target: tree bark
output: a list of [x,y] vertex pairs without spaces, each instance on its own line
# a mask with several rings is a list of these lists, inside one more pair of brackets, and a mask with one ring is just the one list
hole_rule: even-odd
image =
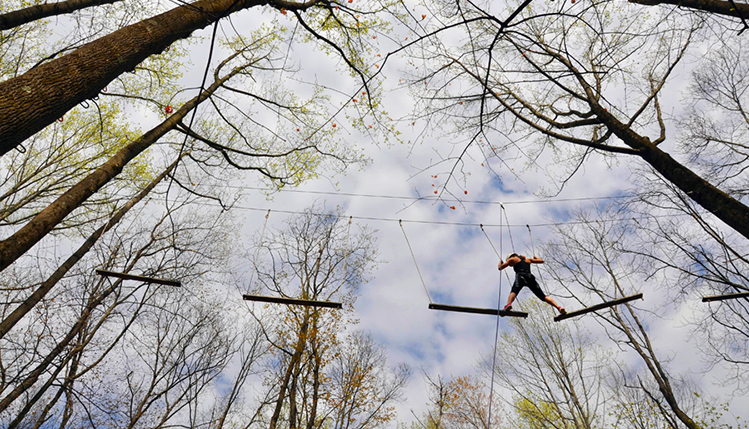
[[631,2],[639,4],[651,6],[663,4],[668,4],[687,8],[700,10],[713,13],[745,19],[749,18],[749,4],[743,3],[735,2],[735,7],[730,1],[710,0],[628,0]]
[[123,0],[68,0],[54,3],[48,3],[36,5],[17,10],[2,14],[0,14],[0,31],[9,29],[47,17],[61,15],[69,13],[86,8],[106,4],[116,3]]
[[662,150],[647,138],[639,135],[627,125],[621,122],[599,105],[591,103],[592,109],[613,132],[617,136],[628,146],[638,151],[638,156],[645,161],[666,179],[688,195],[693,200],[743,236],[749,239],[749,208],[734,198],[711,184]]
[[28,223],[10,237],[0,242],[0,272],[6,268],[39,241],[68,215],[110,180],[119,174],[127,163],[144,151],[169,131],[175,128],[188,112],[210,96],[225,82],[243,68],[238,68],[215,82],[201,94],[189,101],[170,117],[156,127],[152,129],[138,139],[125,146],[100,167],[76,184],[38,214]]
[[93,98],[108,84],[122,73],[132,70],[140,63],[151,55],[160,53],[175,41],[188,37],[193,31],[204,27],[233,12],[259,5],[266,4],[267,0],[199,0],[189,5],[185,5],[121,29],[85,45],[67,55],[32,69],[22,75],[0,83],[0,156],[15,148],[22,142],[59,118],[80,102]]

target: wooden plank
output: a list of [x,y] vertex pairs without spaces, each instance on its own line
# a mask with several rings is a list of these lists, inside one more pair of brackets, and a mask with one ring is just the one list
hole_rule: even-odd
[[316,307],[323,307],[341,309],[343,303],[337,302],[319,301],[289,298],[274,297],[255,295],[243,295],[243,300],[291,305],[298,305]]
[[527,318],[529,314],[524,312],[508,311],[486,308],[463,307],[459,306],[438,304],[429,304],[429,309],[445,311],[468,313],[476,314],[497,315],[504,317],[520,317]]
[[96,273],[102,276],[113,277],[119,278],[125,280],[134,280],[149,283],[161,284],[170,286],[181,287],[181,282],[172,280],[161,279],[135,275],[128,274],[97,269]]
[[745,297],[749,297],[749,292],[744,292],[742,293],[738,293],[722,295],[703,297],[701,302],[723,301],[721,300],[735,299]]
[[564,320],[568,318],[574,317],[588,313],[618,305],[638,299],[642,299],[644,294],[640,293],[635,295],[634,295],[598,304],[578,310],[567,313],[563,315],[559,315],[554,318],[554,321],[559,321]]

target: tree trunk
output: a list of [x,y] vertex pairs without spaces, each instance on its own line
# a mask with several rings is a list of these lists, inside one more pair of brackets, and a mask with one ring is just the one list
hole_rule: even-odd
[[592,109],[612,131],[619,138],[628,146],[638,151],[638,155],[666,179],[688,195],[693,200],[743,236],[749,239],[749,207],[717,188],[669,155],[648,139],[637,134],[627,125],[621,122],[597,104],[591,103]]
[[0,242],[0,272],[6,268],[39,241],[68,215],[110,180],[119,174],[128,162],[144,151],[169,131],[173,129],[186,114],[200,103],[206,99],[225,82],[242,69],[238,68],[217,81],[202,93],[185,104],[173,115],[138,139],[125,146],[101,166],[66,192],[43,210],[22,228],[8,238]]
[[283,401],[286,396],[286,392],[289,387],[289,382],[293,375],[293,370],[301,359],[304,351],[305,343],[305,338],[308,328],[308,316],[305,316],[305,319],[300,329],[294,351],[291,357],[283,378],[281,382],[279,393],[277,397],[274,412],[269,423],[269,429],[276,429],[281,412],[283,408]]
[[745,19],[749,19],[749,4],[743,3],[735,2],[735,8],[731,1],[711,0],[628,0],[631,2],[650,6],[664,4],[668,4],[676,6],[700,10],[713,13]]
[[53,3],[48,3],[36,5],[17,10],[2,14],[0,14],[0,31],[12,28],[47,17],[61,15],[73,12],[85,8],[118,2],[123,0],[69,0]]
[[258,5],[265,4],[267,0],[199,0],[189,5],[185,5],[121,29],[85,45],[67,55],[32,69],[22,75],[0,83],[0,157],[65,114],[69,110],[81,102],[94,97],[109,83],[124,72],[132,70],[140,63],[151,55],[160,53],[175,41],[188,37],[193,31],[204,27],[233,12]]

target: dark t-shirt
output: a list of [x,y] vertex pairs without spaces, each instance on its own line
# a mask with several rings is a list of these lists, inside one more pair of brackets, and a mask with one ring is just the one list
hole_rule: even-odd
[[523,259],[521,259],[521,261],[517,263],[513,266],[514,271],[517,273],[530,273],[531,265],[531,264],[527,262]]

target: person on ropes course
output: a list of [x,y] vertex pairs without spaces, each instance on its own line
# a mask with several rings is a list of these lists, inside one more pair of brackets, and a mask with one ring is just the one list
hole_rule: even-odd
[[514,283],[503,311],[508,311],[512,309],[512,304],[519,292],[526,286],[541,300],[548,303],[553,306],[562,314],[566,314],[566,310],[556,303],[554,299],[544,294],[534,276],[531,272],[531,264],[539,264],[544,263],[543,259],[534,256],[530,258],[513,253],[508,256],[508,260],[500,263],[498,269],[502,270],[509,266],[513,268],[516,274]]

